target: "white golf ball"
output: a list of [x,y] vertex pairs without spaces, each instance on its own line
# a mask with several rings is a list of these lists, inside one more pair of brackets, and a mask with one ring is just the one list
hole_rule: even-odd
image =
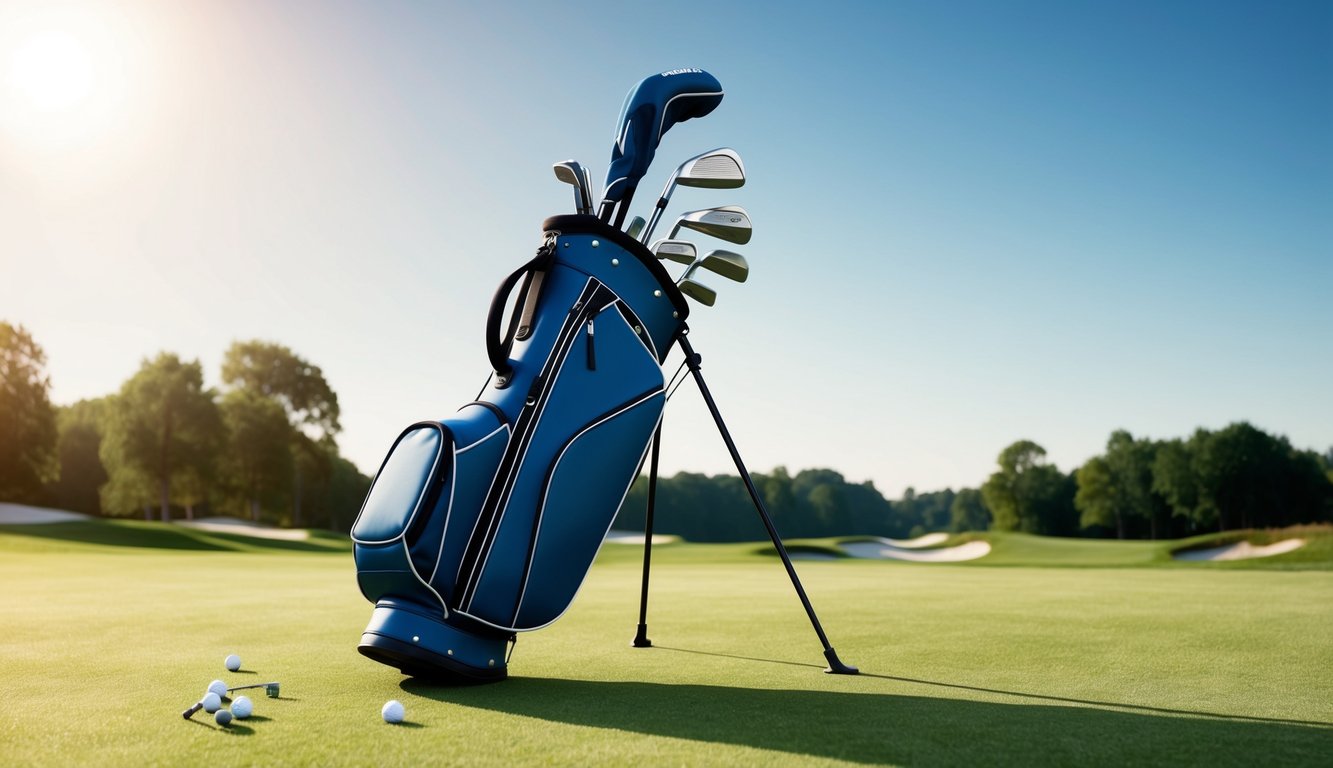
[[238,719],[246,719],[253,713],[253,705],[250,699],[245,696],[240,696],[233,700],[230,710],[233,715]]
[[203,709],[209,713],[217,712],[221,707],[221,698],[215,693],[210,691],[204,695],[201,701]]
[[207,689],[208,692],[215,693],[220,698],[227,696],[227,687],[226,683],[220,680],[214,680],[209,685]]
[[241,667],[241,660],[239,656],[235,654],[231,654],[226,657],[225,664],[226,669],[233,672],[238,671]]
[[404,707],[401,702],[395,700],[391,700],[382,707],[382,715],[385,722],[393,724],[401,723],[404,719],[405,713]]
[[217,724],[225,727],[226,726],[230,725],[233,719],[232,713],[224,709],[219,709],[214,716]]

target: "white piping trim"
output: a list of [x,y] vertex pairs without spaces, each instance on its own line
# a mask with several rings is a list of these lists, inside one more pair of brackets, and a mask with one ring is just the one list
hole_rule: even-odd
[[678,94],[667,101],[664,105],[658,116],[658,124],[657,141],[660,143],[661,138],[665,131],[662,125],[664,123],[665,115],[672,102],[679,98],[703,96],[711,96],[715,95],[720,96],[724,96],[724,91],[719,91],[715,92],[694,92]]
[[[354,543],[370,545],[377,545],[390,544],[405,537],[406,531],[410,529],[421,507],[431,483],[429,479],[422,488],[411,515],[398,535],[384,540],[362,540],[348,534]],[[432,479],[438,468],[440,460],[444,453],[441,446],[437,451],[435,460],[427,477]],[[443,441],[443,428],[440,424],[431,423],[419,425],[423,428],[433,426]],[[378,473],[367,496],[367,501],[380,478],[380,473]],[[406,430],[395,443],[390,452],[396,449],[402,438],[406,434]],[[387,456],[385,464],[387,465]],[[382,465],[381,474],[383,469]]]
[[434,581],[443,558],[445,539],[448,529],[448,525],[454,505],[454,501],[456,490],[458,456],[488,441],[498,433],[509,430],[509,425],[503,422],[499,427],[485,436],[463,448],[454,450],[454,462],[451,474],[451,485],[449,501],[446,511],[446,515],[441,534],[440,544],[437,550],[437,560],[431,574],[430,581]]
[[[631,411],[655,397],[664,394],[664,390],[659,388],[642,396],[618,410],[608,414],[576,433],[561,450],[552,465],[549,476],[554,479],[565,454],[583,435],[613,419]],[[516,624],[526,595],[526,590],[530,580],[532,564],[535,559],[540,540],[541,525],[539,523],[532,543],[531,554],[526,563],[524,579],[514,613],[512,622]],[[547,506],[551,485],[547,482],[537,513],[539,522]],[[638,472],[631,474],[631,485]],[[615,515],[611,517],[613,524]],[[623,504],[624,495],[621,500]]]
[[[495,524],[495,536],[492,540],[478,569],[473,577],[472,597],[467,601],[469,609],[474,600],[490,556],[494,549],[494,544],[497,539],[509,506],[513,498],[512,486]],[[558,382],[570,359],[570,353],[577,342],[581,329],[576,329],[565,355],[559,364],[546,390],[548,394],[555,391]],[[528,434],[533,435],[537,432],[551,398],[547,396],[541,403],[541,409],[537,414]],[[523,467],[529,458],[530,451],[525,449],[522,456],[510,476],[516,479],[521,475]],[[601,314],[608,306],[612,306],[621,299],[615,292],[607,288],[613,297],[610,301],[598,308],[596,314]],[[598,284],[602,287],[607,287],[599,279]],[[527,446],[531,447],[531,439]],[[589,278],[590,282],[595,278]]]
[[447,618],[449,614],[449,610],[444,600],[436,590],[426,581],[422,579],[414,564],[411,556],[410,549],[404,538],[401,542],[403,546],[405,559],[414,577],[434,595],[439,602],[443,612],[442,617]]

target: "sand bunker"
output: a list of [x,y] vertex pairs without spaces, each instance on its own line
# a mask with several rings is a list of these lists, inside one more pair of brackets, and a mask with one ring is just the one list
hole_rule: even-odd
[[886,540],[845,543],[839,546],[851,557],[869,559],[887,559],[916,562],[959,562],[977,559],[989,554],[991,547],[990,542],[980,541],[972,541],[953,547],[930,549],[917,549],[903,548],[883,543]]
[[1221,547],[1183,551],[1173,554],[1173,559],[1188,561],[1226,561],[1275,556],[1293,551],[1304,545],[1304,539],[1288,539],[1270,545],[1257,546],[1245,541]]
[[0,524],[10,525],[27,524],[41,524],[70,522],[88,520],[89,516],[80,513],[9,503],[0,503]]
[[309,532],[305,530],[275,528],[252,522],[230,517],[210,517],[189,521],[176,521],[177,525],[215,533],[223,533],[275,540],[300,541],[309,539]]
[[[605,537],[605,543],[613,544],[643,545],[645,541],[645,535],[641,532],[628,532],[611,530]],[[681,537],[674,535],[654,534],[652,538],[652,544],[667,544],[679,541]]]
[[900,540],[889,538],[881,538],[877,540],[890,546],[902,549],[916,549],[936,546],[945,542],[949,538],[949,534],[942,532],[924,534],[916,538],[905,540]]

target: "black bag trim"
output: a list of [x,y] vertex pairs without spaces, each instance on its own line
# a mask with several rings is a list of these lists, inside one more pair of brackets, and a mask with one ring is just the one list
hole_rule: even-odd
[[662,263],[644,245],[621,230],[603,222],[597,216],[567,214],[550,217],[542,225],[545,231],[555,231],[562,235],[589,234],[612,242],[633,256],[648,269],[659,284],[664,296],[668,298],[677,314],[677,319],[683,323],[689,315],[690,306]]
[[587,315],[594,307],[598,310],[618,299],[613,292],[594,278],[589,278],[572,311],[567,316],[551,352],[534,381],[535,391],[516,419],[509,444],[497,470],[462,557],[454,592],[459,608],[469,607],[499,527],[521,463],[552,387],[551,374],[563,364]]

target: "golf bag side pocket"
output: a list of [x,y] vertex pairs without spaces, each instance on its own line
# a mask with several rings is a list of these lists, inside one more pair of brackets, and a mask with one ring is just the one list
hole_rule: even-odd
[[372,603],[386,597],[396,597],[436,608],[446,617],[448,596],[430,583],[440,566],[447,529],[472,525],[465,515],[451,515],[461,484],[463,496],[475,495],[468,482],[458,482],[460,462],[469,473],[464,477],[491,476],[509,432],[491,409],[470,403],[455,419],[413,423],[396,439],[375,478],[351,532],[360,590]]

